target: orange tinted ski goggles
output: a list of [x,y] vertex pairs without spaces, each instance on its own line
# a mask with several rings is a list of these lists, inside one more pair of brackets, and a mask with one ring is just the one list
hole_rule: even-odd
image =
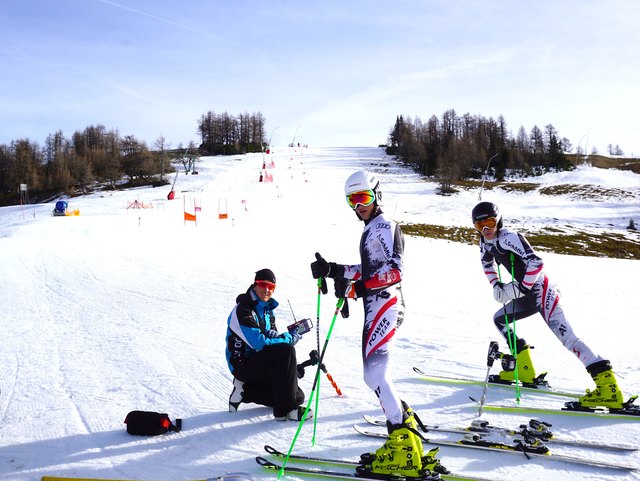
[[489,217],[489,218],[482,220],[481,220],[474,222],[474,225],[477,231],[482,231],[484,227],[490,228],[490,229],[494,228],[497,224],[497,220],[496,217]]
[[258,280],[259,281],[255,281],[255,285],[260,288],[263,289],[275,290],[276,286],[276,284],[268,281]]
[[347,203],[351,208],[356,209],[357,205],[368,206],[375,201],[375,193],[371,190],[364,191],[360,191],[351,193],[346,196]]

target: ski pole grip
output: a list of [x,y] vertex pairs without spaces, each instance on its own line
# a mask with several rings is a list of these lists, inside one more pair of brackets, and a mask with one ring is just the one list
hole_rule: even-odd
[[496,358],[496,354],[498,351],[498,343],[495,341],[491,341],[490,344],[487,357],[487,366],[492,368],[493,364],[493,363]]

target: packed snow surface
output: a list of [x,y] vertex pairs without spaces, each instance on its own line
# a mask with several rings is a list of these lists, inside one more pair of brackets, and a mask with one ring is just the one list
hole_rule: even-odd
[[[299,425],[274,421],[270,408],[243,404],[235,414],[227,410],[232,381],[224,356],[226,321],[238,294],[249,288],[255,271],[268,266],[277,275],[278,324],[281,330],[295,319],[310,318],[319,329],[306,334],[297,346],[299,362],[306,360],[311,350],[324,347],[337,303],[331,291],[319,300],[309,266],[316,252],[338,263],[358,263],[362,225],[344,201],[343,182],[354,170],[372,169],[381,177],[385,211],[398,221],[470,226],[470,211],[478,200],[479,189],[447,197],[437,195],[437,186],[387,158],[381,148],[281,148],[270,154],[202,158],[196,163],[197,174],[175,173],[175,200],[166,200],[170,187],[103,192],[68,200],[70,210],[79,209],[80,216],[52,217],[53,203],[0,208],[0,244],[2,328],[0,355],[0,479],[16,481],[38,480],[42,476],[180,481],[244,472],[261,481],[275,477],[254,462],[266,443],[287,452]],[[468,396],[480,397],[483,386],[453,386],[423,383],[413,372],[414,365],[431,374],[486,378],[486,350],[493,339],[506,349],[491,321],[497,305],[480,265],[478,247],[406,235],[404,288],[407,316],[397,335],[393,376],[398,390],[426,423],[466,427],[478,414]],[[625,395],[640,393],[638,363],[639,261],[543,254],[547,275],[561,288],[563,307],[575,331],[594,351],[611,360]],[[383,441],[358,435],[352,428],[365,415],[383,416],[380,407],[362,379],[360,344],[363,315],[361,301],[350,302],[350,318],[337,316],[323,362],[344,395],[339,396],[323,374],[313,443],[314,421],[304,423],[292,452],[351,459],[377,448]],[[533,179],[543,185],[581,183],[625,190],[629,195],[604,200],[485,190],[481,198],[499,203],[507,226],[573,225],[624,232],[631,218],[640,223],[640,175],[583,166],[575,171]],[[450,470],[497,480],[638,480],[637,474],[503,454],[444,447],[439,456]],[[534,346],[533,361],[554,386],[580,391],[594,386],[580,361],[566,350],[537,315],[517,323],[517,333]],[[638,445],[640,422],[554,415],[545,415],[557,437]],[[123,421],[129,410],[159,411],[184,420],[182,432],[147,438],[127,435]],[[640,453],[626,454],[552,446],[554,452],[640,466]],[[524,393],[520,403],[527,406],[561,407],[566,398]],[[486,412],[481,417],[497,425],[517,427],[532,416]],[[487,402],[515,405],[511,390],[489,387]],[[309,397],[315,370],[308,368],[299,384]],[[272,182],[258,182],[264,163],[265,171]],[[196,215],[197,221],[184,221],[184,211]],[[136,200],[147,208],[127,208]]]

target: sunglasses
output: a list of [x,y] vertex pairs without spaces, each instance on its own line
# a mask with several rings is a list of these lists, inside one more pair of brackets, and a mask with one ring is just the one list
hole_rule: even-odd
[[488,218],[483,220],[479,220],[473,223],[477,231],[482,231],[484,227],[490,228],[490,229],[494,228],[497,224],[497,220],[496,217],[490,217]]
[[264,289],[275,290],[276,286],[276,284],[268,281],[257,280],[259,281],[255,281],[255,286],[259,288]]
[[368,206],[375,201],[375,193],[371,190],[367,190],[365,191],[360,191],[348,194],[347,193],[346,199],[349,206],[354,209],[358,206],[356,205]]

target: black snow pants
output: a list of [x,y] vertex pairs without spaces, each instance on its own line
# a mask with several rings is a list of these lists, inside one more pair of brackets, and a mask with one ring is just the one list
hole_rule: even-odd
[[290,411],[301,405],[306,397],[297,384],[297,364],[295,348],[289,344],[282,343],[269,346],[255,353],[241,366],[234,370],[233,374],[236,379],[245,382],[242,403],[255,403],[273,408],[274,417],[283,417]]

